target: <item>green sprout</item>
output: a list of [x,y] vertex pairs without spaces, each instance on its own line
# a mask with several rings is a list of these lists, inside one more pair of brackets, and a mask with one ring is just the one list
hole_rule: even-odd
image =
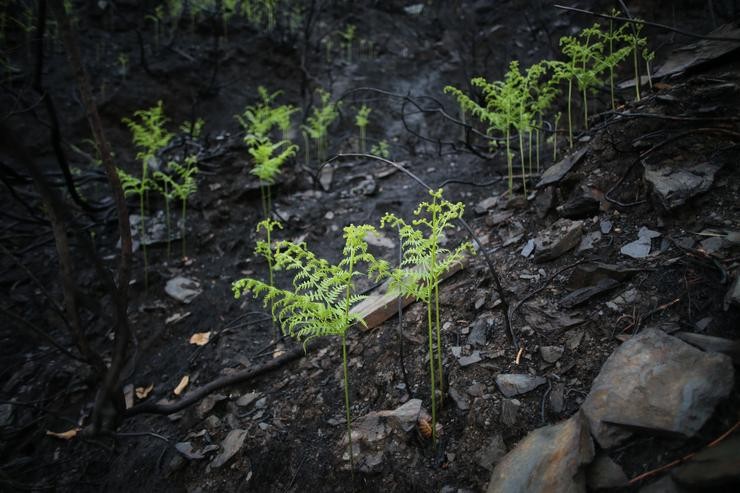
[[646,66],[646,72],[649,86],[652,90],[653,84],[652,85],[651,67],[651,63],[655,56],[655,52],[650,50],[647,48],[643,48],[642,53],[642,57],[645,62]]
[[352,62],[352,43],[355,37],[356,30],[356,26],[352,24],[347,24],[345,31],[339,33],[343,39],[347,52],[347,62],[350,63]]
[[124,118],[122,121],[128,126],[132,134],[134,144],[141,149],[136,155],[141,164],[141,175],[142,191],[139,195],[139,201],[141,220],[142,248],[144,260],[144,270],[145,286],[148,286],[148,266],[146,246],[143,240],[146,231],[145,222],[146,213],[147,191],[151,188],[148,182],[150,162],[156,160],[157,153],[166,147],[174,135],[165,129],[167,119],[164,115],[162,100],[157,105],[147,110],[139,110],[134,113],[135,119]]
[[369,114],[371,113],[371,109],[367,106],[363,104],[357,113],[355,118],[355,122],[359,129],[359,152],[364,154],[366,147],[366,128],[369,122]]
[[339,108],[341,103],[331,101],[331,94],[323,89],[318,89],[318,94],[321,102],[320,106],[314,106],[312,114],[307,117],[306,124],[301,127],[306,135],[313,139],[316,145],[317,151],[317,156],[319,161],[323,161],[327,158],[328,147],[327,138],[329,126],[334,122],[339,115]]
[[623,34],[621,39],[630,46],[633,57],[633,64],[635,81],[636,101],[640,101],[641,99],[640,89],[641,83],[641,79],[639,73],[638,54],[641,48],[644,48],[647,44],[647,38],[639,35],[643,29],[643,25],[639,23],[631,23],[631,33],[626,31]]
[[388,142],[385,140],[381,140],[373,145],[370,151],[372,155],[378,156],[387,159],[390,157],[390,152]]
[[[381,227],[388,225],[398,228],[403,250],[403,256],[399,268],[391,271],[391,288],[406,296],[411,296],[426,303],[427,307],[428,348],[430,375],[432,418],[432,438],[436,442],[437,407],[436,403],[437,381],[443,396],[442,342],[440,326],[439,283],[442,275],[456,263],[461,261],[466,250],[473,251],[470,242],[462,243],[454,251],[441,247],[439,241],[445,230],[452,227],[452,221],[462,217],[464,210],[464,204],[460,202],[454,204],[442,198],[442,189],[429,192],[432,198],[431,202],[422,202],[413,213],[417,218],[410,224],[388,212],[381,220]],[[436,341],[436,363],[434,348]]]
[[120,68],[120,72],[124,82],[128,73],[129,58],[127,54],[120,52],[117,59]]
[[161,4],[155,8],[154,14],[146,15],[144,19],[152,21],[154,29],[154,40],[155,52],[159,52],[160,40],[160,28],[162,20],[164,17],[164,8]]
[[351,312],[351,307],[365,297],[354,292],[353,279],[364,274],[357,269],[360,262],[368,265],[368,275],[378,274],[387,269],[387,264],[374,258],[368,251],[368,246],[364,239],[367,234],[376,230],[372,226],[366,225],[357,226],[351,225],[344,228],[345,243],[342,260],[336,265],[315,256],[303,243],[279,242],[274,253],[274,268],[294,271],[291,291],[280,289],[258,280],[245,278],[231,284],[236,299],[247,292],[263,297],[265,307],[270,305],[273,316],[281,325],[283,332],[304,342],[304,350],[311,339],[324,336],[339,336],[341,340],[344,393],[348,446],[351,468],[354,472],[347,356],[347,330],[356,323],[365,323],[359,315]]
[[186,257],[186,208],[187,200],[197,189],[197,184],[193,176],[198,172],[198,168],[194,166],[197,160],[194,156],[190,156],[184,160],[186,161],[184,166],[174,161],[170,161],[167,166],[169,174],[161,171],[154,172],[152,176],[155,180],[155,186],[165,199],[165,213],[167,232],[167,256],[170,257],[171,247],[171,223],[170,204],[172,200],[180,199],[182,204],[181,217],[182,257]]
[[274,261],[275,263],[272,247],[272,241],[271,236],[272,232],[275,228],[282,229],[282,224],[278,221],[267,218],[259,222],[256,228],[258,235],[261,229],[265,231],[265,240],[257,240],[255,253],[263,256],[266,260],[268,264],[268,269],[269,279],[268,277],[269,286],[274,287]]
[[259,178],[264,219],[268,219],[271,211],[271,186],[285,161],[296,154],[298,147],[292,144],[288,141],[281,141],[274,143],[268,140],[264,140],[261,142],[253,145],[249,148],[249,152],[252,156],[254,161],[254,166],[250,172]]

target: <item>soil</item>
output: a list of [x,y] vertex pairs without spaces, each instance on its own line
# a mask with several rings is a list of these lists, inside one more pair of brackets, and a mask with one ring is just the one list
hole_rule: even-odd
[[[149,246],[146,286],[141,249],[135,253],[129,315],[138,343],[136,367],[123,384],[154,388],[146,400],[177,399],[171,392],[186,374],[193,389],[221,376],[269,361],[296,344],[279,338],[260,300],[233,297],[230,283],[244,276],[265,277],[267,265],[254,254],[256,223],[261,219],[260,194],[235,116],[257,101],[257,86],[281,92],[280,101],[299,106],[303,120],[316,102],[313,89],[320,85],[342,100],[341,116],[331,129],[329,155],[355,152],[359,141],[353,115],[363,103],[371,107],[368,147],[384,139],[390,146],[390,156],[433,187],[444,186],[445,198],[466,203],[466,217],[502,280],[520,353],[506,330],[501,301],[486,263],[479,254],[440,286],[446,385],[467,398],[468,410],[447,395],[439,414],[441,433],[437,446],[417,430],[372,473],[350,472],[339,445],[345,430],[339,339],[323,339],[303,357],[256,378],[216,392],[219,397],[170,416],[140,415],[121,423],[117,436],[61,440],[45,434],[86,424],[96,391],[89,366],[68,358],[28,328],[33,324],[68,348],[73,342],[44,291],[57,301],[63,299],[54,242],[37,194],[20,166],[1,151],[5,189],[1,198],[3,318],[0,374],[2,403],[12,403],[12,413],[0,426],[1,490],[139,491],[484,491],[491,473],[479,463],[480,451],[498,434],[509,450],[532,429],[563,420],[577,411],[606,358],[627,337],[648,325],[737,339],[738,307],[725,308],[725,294],[737,266],[737,251],[701,255],[701,247],[682,248],[679,242],[709,228],[740,231],[736,136],[695,130],[701,127],[738,128],[728,117],[740,115],[740,91],[712,96],[718,82],[739,86],[740,62],[722,57],[645,92],[643,102],[634,103],[632,89],[620,90],[621,111],[712,117],[701,122],[655,118],[618,118],[608,110],[608,89],[596,95],[590,131],[578,135],[577,147],[589,147],[585,157],[556,187],[512,201],[506,194],[506,160],[502,151],[489,155],[481,141],[473,153],[462,141],[463,131],[436,109],[458,118],[456,104],[441,91],[448,84],[464,87],[473,75],[500,78],[513,58],[525,65],[554,55],[558,40],[594,20],[553,8],[554,2],[426,2],[420,14],[409,13],[402,2],[323,2],[308,50],[302,52],[302,32],[288,32],[282,13],[274,30],[256,29],[240,17],[230,20],[226,39],[219,20],[166,26],[155,47],[150,2],[117,1],[102,10],[92,2],[73,2],[82,50],[118,166],[134,171],[136,151],[122,119],[162,101],[172,130],[195,117],[206,121],[201,138],[194,139],[181,132],[163,156],[198,152],[198,190],[188,203],[186,256],[179,242]],[[427,192],[407,176],[376,160],[353,157],[337,160],[330,188],[318,184],[319,161],[303,162],[302,148],[273,187],[274,210],[285,226],[278,237],[305,241],[317,255],[338,262],[346,224],[377,223],[386,211],[408,218]],[[394,408],[415,397],[430,409],[424,306],[415,303],[375,329],[348,332],[352,417]],[[34,59],[21,30],[8,31],[9,66],[2,92],[3,121],[64,192],[49,134],[48,117],[30,83]],[[64,146],[82,195],[95,202],[110,194],[89,142],[90,133],[61,44],[50,36],[45,42],[44,85],[58,109]],[[573,251],[542,264],[522,255],[522,248],[559,217],[555,209],[584,187],[600,198],[598,210],[583,217],[585,233],[596,232],[606,220],[612,227],[591,250]],[[736,391],[694,439],[679,439],[642,435],[609,454],[630,478],[699,449],[738,421]],[[651,155],[652,161],[722,162],[710,190],[667,212],[644,182],[639,153],[687,130]],[[84,298],[83,321],[95,348],[110,355],[112,309],[90,260],[73,240],[79,287]],[[633,277],[571,309],[558,308],[577,262],[614,262],[637,269]],[[713,17],[692,2],[670,9],[666,2],[644,2],[633,14],[703,34],[735,13],[730,2],[719,2]],[[547,377],[547,384],[517,398],[521,405],[514,424],[502,423],[503,400],[494,380],[499,373],[526,373]],[[119,249],[114,210],[80,216],[106,266],[114,270]],[[243,446],[222,468],[209,467],[212,457],[190,461],[173,447],[189,440],[195,449],[222,442],[233,429],[247,430]],[[490,319],[479,362],[463,368],[450,348],[472,353],[467,337],[475,321]],[[649,257],[635,260],[619,254],[643,226],[661,232]],[[187,305],[165,294],[166,282],[179,275],[199,282],[203,292]],[[657,63],[675,47],[692,41],[663,30],[647,28]],[[357,26],[353,58],[348,61],[336,35],[350,23]],[[385,230],[394,247],[373,247],[374,254],[397,263],[397,239]],[[554,365],[542,361],[541,346],[562,346],[564,354]],[[475,212],[476,203],[497,196],[499,205],[483,215]],[[189,344],[192,333],[212,332],[206,346]],[[468,239],[459,227],[447,233],[448,246]],[[241,407],[236,400],[254,391],[258,401]],[[590,2],[588,8],[607,12],[611,2]],[[511,210],[511,217],[492,226],[494,214]],[[552,392],[561,393],[564,405],[553,411]],[[567,149],[567,134],[560,129],[560,157]],[[22,2],[11,2],[10,13],[23,16]],[[121,53],[131,60],[124,75],[119,61]],[[543,163],[551,164],[550,145],[543,149]],[[626,292],[630,300],[614,305],[614,298]],[[302,145],[297,128],[289,137]],[[164,208],[152,197],[151,210]],[[335,41],[327,57],[326,39]]]

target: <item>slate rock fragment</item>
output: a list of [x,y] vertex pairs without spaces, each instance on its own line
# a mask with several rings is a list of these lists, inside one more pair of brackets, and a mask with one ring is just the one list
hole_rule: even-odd
[[582,410],[590,423],[592,432],[599,445],[605,449],[615,446],[630,436],[633,429],[652,430],[656,432],[693,436],[710,417],[716,405],[730,393],[734,382],[734,373],[730,357],[714,353],[705,353],[676,338],[655,329],[647,329],[624,343],[613,352],[603,366],[582,406]]
[[497,464],[492,473],[486,493],[505,493],[586,492],[585,467],[594,457],[594,446],[590,436],[586,419],[578,412],[567,420],[557,424],[537,429],[531,432]]
[[566,219],[559,219],[548,228],[540,233],[535,240],[535,249],[534,260],[537,262],[543,262],[555,259],[561,256],[568,251],[576,247],[580,242],[582,235],[582,230],[583,222]]

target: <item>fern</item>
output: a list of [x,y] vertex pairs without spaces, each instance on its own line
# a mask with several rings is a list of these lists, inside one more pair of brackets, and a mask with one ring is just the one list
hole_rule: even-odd
[[359,152],[364,153],[366,149],[366,129],[369,122],[369,114],[371,113],[371,109],[367,105],[362,105],[358,111],[355,117],[355,122],[359,130]]
[[339,110],[341,103],[331,101],[331,94],[323,89],[318,89],[318,94],[321,102],[320,106],[315,106],[311,114],[306,120],[306,125],[302,126],[305,134],[313,139],[316,144],[317,150],[317,156],[320,162],[326,159],[328,149],[327,140],[328,128],[336,119],[339,115]]
[[[464,204],[460,202],[454,204],[442,198],[442,189],[429,192],[432,198],[431,202],[422,202],[413,213],[417,217],[410,224],[388,212],[381,220],[381,227],[388,225],[398,228],[403,250],[403,256],[399,268],[390,271],[391,288],[406,296],[410,296],[427,303],[427,320],[432,412],[432,438],[436,442],[436,390],[435,377],[441,388],[443,380],[439,303],[439,283],[442,275],[456,263],[461,261],[465,250],[472,251],[472,246],[469,242],[463,243],[453,250],[443,248],[439,243],[439,238],[443,235],[445,230],[451,228],[454,220],[462,217],[464,210]],[[435,335],[437,349],[435,362],[434,349]],[[435,365],[438,369],[435,376]]]
[[347,359],[346,332],[355,323],[364,323],[360,316],[350,312],[350,307],[365,298],[353,292],[353,279],[362,275],[357,266],[362,263],[369,265],[369,273],[380,274],[388,271],[386,262],[376,260],[368,250],[368,246],[364,239],[367,234],[376,230],[370,225],[350,226],[344,228],[345,245],[343,251],[343,258],[337,265],[316,257],[303,243],[279,242],[273,256],[274,268],[293,272],[292,290],[280,289],[258,280],[247,278],[234,282],[232,288],[236,299],[247,292],[263,298],[265,308],[269,305],[273,318],[279,322],[284,333],[303,341],[305,350],[307,342],[315,338],[326,336],[340,336],[342,348],[345,406],[350,460],[353,471],[354,467],[351,437],[351,421]]

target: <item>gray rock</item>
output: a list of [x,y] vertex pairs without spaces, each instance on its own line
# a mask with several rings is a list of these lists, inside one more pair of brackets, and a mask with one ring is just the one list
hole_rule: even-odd
[[600,230],[602,234],[608,234],[612,229],[612,223],[608,220],[604,220],[600,221]]
[[617,464],[606,454],[600,453],[596,458],[588,467],[586,473],[586,479],[588,487],[594,490],[626,487],[628,484],[628,479],[621,467]]
[[553,363],[560,359],[564,352],[564,348],[561,346],[540,346],[540,354],[543,360],[548,363]]
[[554,383],[548,396],[549,406],[552,411],[557,414],[561,413],[565,407],[564,386],[562,383]]
[[645,164],[644,178],[652,187],[655,194],[665,209],[669,210],[678,207],[694,196],[707,191],[712,186],[715,174],[721,168],[719,164],[705,162],[690,166],[681,167],[674,164],[666,166],[652,165]]
[[583,157],[588,149],[588,146],[584,146],[574,154],[568,156],[546,170],[542,174],[540,181],[534,186],[537,189],[559,182]]
[[731,360],[724,355],[705,353],[676,338],[654,329],[648,329],[624,343],[612,353],[603,366],[582,406],[582,410],[590,422],[592,433],[602,448],[610,448],[620,443],[631,435],[630,428],[693,436],[710,417],[717,403],[729,394],[733,386],[734,376]]
[[532,431],[510,452],[495,466],[486,493],[512,493],[586,492],[584,466],[590,462],[594,455],[594,446],[589,434],[587,422],[579,411],[568,420]]
[[462,411],[466,411],[470,409],[470,405],[468,397],[464,394],[459,392],[453,387],[449,387],[449,394],[455,403],[458,409]]
[[197,405],[195,409],[195,412],[198,417],[202,419],[204,417],[212,410],[217,403],[226,399],[226,396],[221,394],[210,394],[201,400]]
[[199,282],[180,276],[178,276],[166,282],[165,292],[174,299],[182,303],[188,304],[196,297],[202,293]]
[[555,259],[579,245],[581,239],[583,222],[566,219],[559,219],[539,235],[535,240],[535,249],[534,260],[537,262],[543,262]]
[[488,333],[493,324],[493,319],[490,317],[478,317],[473,323],[470,333],[467,338],[467,344],[471,345],[484,346],[486,343]]
[[521,402],[516,399],[503,399],[502,404],[501,417],[501,421],[503,425],[510,426],[514,426],[516,423],[518,412],[521,407]]
[[[355,421],[352,425],[352,446],[355,464],[358,470],[369,473],[379,471],[386,452],[392,452],[399,449],[399,443],[405,443],[407,439],[406,434],[415,428],[418,418],[430,419],[428,415],[422,408],[420,399],[411,399],[395,410],[388,410],[371,412]],[[349,466],[348,440],[345,433],[339,444],[339,452],[344,463]]]
[[521,255],[526,258],[530,256],[533,252],[535,248],[535,242],[533,239],[529,239],[531,240],[528,240],[524,247],[522,248]]
[[740,436],[736,435],[726,439],[713,447],[702,450],[686,463],[672,471],[672,477],[680,485],[703,489],[713,487],[736,485],[740,484]]
[[609,264],[598,262],[589,262],[577,266],[573,271],[568,279],[567,286],[572,289],[576,289],[596,285],[600,281],[606,279],[613,279],[619,281],[625,281],[636,273],[642,270],[638,269],[629,268],[614,264]]
[[573,351],[579,347],[584,337],[585,333],[583,330],[571,330],[566,334],[565,339],[565,345],[569,350]]
[[724,300],[724,310],[727,311],[732,303],[733,304],[740,307],[740,275],[737,275],[734,281],[731,285],[726,294]]
[[479,465],[489,471],[493,471],[494,467],[506,453],[507,449],[502,437],[500,434],[496,434],[491,440],[488,445],[479,452],[476,458]]
[[474,208],[475,213],[480,215],[484,214],[488,211],[496,206],[498,199],[497,197],[489,197],[484,199],[476,204]]
[[256,392],[250,392],[239,397],[236,402],[237,406],[243,407],[247,407],[253,402],[257,400],[261,395],[260,393]]
[[493,227],[505,222],[513,216],[513,211],[503,211],[499,212],[491,213],[486,217],[486,225]]
[[221,451],[213,460],[210,464],[210,468],[218,468],[222,466],[232,458],[241,448],[247,436],[247,430],[241,429],[234,429],[229,432],[224,440],[221,444]]
[[577,251],[580,252],[593,249],[594,248],[594,244],[599,242],[602,238],[602,234],[598,231],[594,231],[587,234],[583,236],[578,247]]
[[579,305],[598,295],[614,288],[620,284],[618,281],[610,278],[602,279],[595,285],[579,288],[565,296],[559,301],[559,305],[565,308],[571,308]]
[[638,259],[644,258],[648,256],[650,252],[651,248],[651,240],[648,238],[638,238],[640,239],[631,242],[624,245],[620,248],[620,253],[627,256]]
[[708,352],[715,352],[724,354],[730,357],[735,364],[740,364],[740,340],[734,340],[686,332],[678,332],[673,335],[690,344]]
[[480,351],[476,350],[471,354],[467,356],[463,356],[458,359],[458,362],[462,368],[479,362],[483,359],[480,354]]
[[180,442],[175,444],[175,448],[181,455],[190,460],[200,460],[206,457],[199,451],[194,450],[192,443],[189,441],[186,442]]
[[511,397],[526,393],[547,382],[545,378],[538,376],[533,376],[526,374],[499,374],[496,378],[496,383],[500,391],[507,397]]

